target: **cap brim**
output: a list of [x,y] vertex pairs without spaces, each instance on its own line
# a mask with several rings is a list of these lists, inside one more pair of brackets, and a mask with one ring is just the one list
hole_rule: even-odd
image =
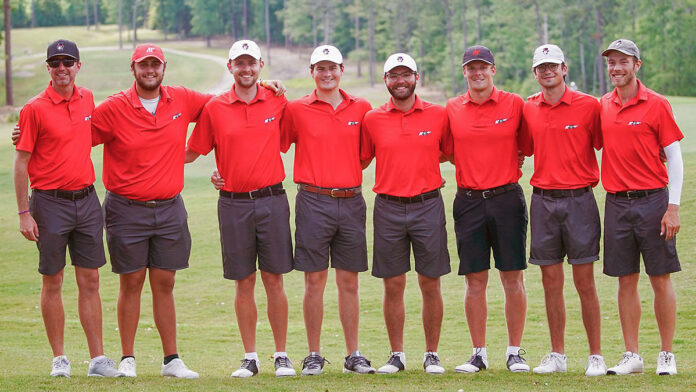
[[61,53],[59,54],[55,54],[52,56],[46,59],[46,61],[48,61],[56,57],[62,56],[67,57],[73,58],[74,59],[79,60],[79,57],[77,57],[71,54],[65,53]]
[[134,61],[132,62],[138,63],[148,58],[154,58],[164,63],[165,62],[163,58],[161,58],[158,56],[150,54],[150,55],[143,56],[139,58],[131,60]]
[[240,57],[246,55],[253,58],[257,60],[261,60],[261,56],[255,56],[249,53],[240,53],[233,56],[234,57],[230,56],[229,59],[230,60],[235,60],[235,59]]
[[494,63],[486,60],[485,59],[475,58],[462,63],[462,66],[464,66],[469,63],[475,61],[481,61],[491,65],[494,65]]
[[637,56],[633,53],[624,50],[612,48],[611,49],[607,49],[604,51],[603,51],[601,55],[604,57],[607,57],[610,52],[615,51],[622,53],[626,55],[635,57]]
[[556,59],[543,59],[533,63],[532,68],[535,68],[540,65],[546,63],[562,64],[563,62],[562,60]]

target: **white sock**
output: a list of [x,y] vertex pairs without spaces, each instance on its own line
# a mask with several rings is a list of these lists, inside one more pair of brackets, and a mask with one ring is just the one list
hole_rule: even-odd
[[426,356],[431,353],[431,354],[435,354],[434,355],[439,357],[437,353],[437,352],[432,351],[430,352],[425,352],[424,355],[424,360]]
[[487,358],[487,352],[485,347],[474,347],[473,350],[473,355],[478,355],[482,357],[483,358]]
[[405,353],[403,352],[392,352],[392,355],[396,355],[400,358],[401,362],[405,364]]
[[560,357],[565,360],[566,358],[565,354],[563,354],[556,352],[554,352],[550,353]]
[[518,346],[508,346],[507,349],[506,353],[506,357],[512,355],[518,355],[520,350],[520,347]]
[[245,353],[245,354],[244,358],[247,359],[259,361],[258,357],[257,352],[252,352],[248,353]]
[[275,352],[273,356],[275,361],[278,357],[288,357],[287,353],[285,352]]
[[92,361],[96,361],[101,359],[106,357],[103,355],[101,355],[93,358],[92,358],[90,362]]

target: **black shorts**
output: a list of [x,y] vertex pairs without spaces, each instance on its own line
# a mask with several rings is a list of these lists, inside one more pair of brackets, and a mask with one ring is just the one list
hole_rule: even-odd
[[582,264],[594,262],[599,259],[599,244],[601,233],[599,213],[593,192],[589,190],[576,196],[554,197],[543,194],[532,194],[530,209],[531,242],[529,263],[539,265],[552,265],[563,261],[566,256],[570,264]]
[[218,213],[224,276],[227,279],[237,280],[245,278],[256,271],[256,261],[258,256],[259,270],[279,274],[286,273],[292,270],[293,261],[291,233],[289,223],[289,207],[286,193],[251,199],[232,199],[228,197],[220,196],[218,200]]
[[106,235],[113,272],[120,274],[132,273],[147,267],[168,270],[178,270],[187,268],[191,249],[191,238],[187,223],[187,214],[182,197],[178,195],[172,199],[156,202],[154,207],[146,206],[142,202],[134,201],[108,191],[104,203]]
[[103,266],[106,262],[103,241],[103,216],[98,197],[95,191],[90,191],[86,197],[74,201],[61,198],[39,191],[32,191],[30,202],[30,211],[38,226],[39,238],[37,245],[39,252],[39,273],[50,276],[57,274],[65,267],[66,247],[69,249],[71,261],[74,266],[94,269]]
[[440,193],[438,196],[421,202],[409,203],[387,200],[380,197],[375,198],[373,214],[374,232],[373,258],[372,275],[381,278],[388,278],[404,274],[410,270],[410,251],[412,245],[415,261],[415,269],[419,274],[433,278],[439,277],[450,272],[450,259],[447,247],[447,235],[443,200]]
[[307,272],[325,271],[329,266],[329,253],[331,258],[331,267],[356,272],[362,272],[368,270],[365,227],[366,217],[366,206],[362,194],[346,198],[338,198],[300,190],[297,194],[296,200],[295,257],[295,269]]
[[519,184],[515,184],[515,189],[485,199],[469,196],[464,192],[458,191],[454,201],[453,211],[458,252],[460,261],[459,276],[490,269],[490,254],[492,249],[496,268],[501,271],[526,270],[526,238],[528,218],[523,191]]
[[641,198],[631,199],[608,193],[605,201],[604,234],[604,274],[611,276],[624,276],[640,272],[640,256],[642,255],[647,274],[656,276],[681,271],[676,249],[676,237],[666,241],[660,234],[661,222],[668,205],[668,191],[665,189]]

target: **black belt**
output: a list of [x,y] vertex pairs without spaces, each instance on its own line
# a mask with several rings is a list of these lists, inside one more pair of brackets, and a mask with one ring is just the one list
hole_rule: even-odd
[[281,182],[273,185],[255,190],[247,192],[230,192],[222,190],[219,191],[220,196],[229,198],[234,199],[254,199],[266,197],[274,195],[286,194]]
[[73,201],[85,198],[92,192],[96,189],[91,185],[87,187],[79,190],[71,191],[57,189],[55,190],[45,190],[33,189],[37,192],[51,195],[55,197],[69,200]]
[[467,189],[458,187],[457,193],[463,194],[464,196],[472,198],[480,198],[487,199],[510,191],[514,190],[518,188],[518,183],[512,183],[493,188],[484,190],[479,190]]
[[640,190],[622,191],[613,193],[609,193],[615,196],[630,199],[635,199],[645,197],[652,194],[665,190],[667,188],[661,188],[645,190]]
[[131,199],[121,195],[112,192],[108,192],[109,195],[114,196],[123,200],[127,202],[128,204],[142,206],[150,208],[154,208],[174,203],[180,196],[179,194],[171,198],[167,199],[159,199],[155,200],[143,201]]
[[345,188],[324,188],[306,184],[298,184],[298,189],[309,192],[323,195],[330,196],[334,198],[352,198],[361,193],[361,187]]
[[406,197],[394,196],[386,194],[378,194],[379,197],[387,200],[392,201],[408,204],[419,202],[423,202],[426,200],[438,197],[440,193],[439,189],[427,192],[414,196],[410,197]]
[[585,186],[587,187],[572,189],[545,189],[534,187],[533,189],[533,193],[542,196],[547,196],[553,198],[578,197],[592,190],[592,186]]

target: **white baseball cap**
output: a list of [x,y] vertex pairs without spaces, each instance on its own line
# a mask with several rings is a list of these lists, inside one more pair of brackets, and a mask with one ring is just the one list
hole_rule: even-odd
[[410,55],[403,53],[396,53],[389,56],[384,65],[384,74],[399,66],[404,66],[410,69],[414,72],[417,72],[417,65],[414,59]]
[[229,51],[229,60],[233,60],[243,55],[249,55],[257,60],[261,60],[261,51],[258,45],[254,41],[248,40],[241,40],[235,42],[231,47]]
[[321,61],[329,61],[338,64],[343,64],[343,58],[341,53],[338,48],[330,45],[323,45],[314,49],[310,59],[310,66],[315,64]]
[[532,68],[535,68],[539,65],[545,63],[553,63],[558,64],[565,63],[564,55],[562,51],[558,46],[551,44],[545,44],[536,48],[535,52],[534,52]]

